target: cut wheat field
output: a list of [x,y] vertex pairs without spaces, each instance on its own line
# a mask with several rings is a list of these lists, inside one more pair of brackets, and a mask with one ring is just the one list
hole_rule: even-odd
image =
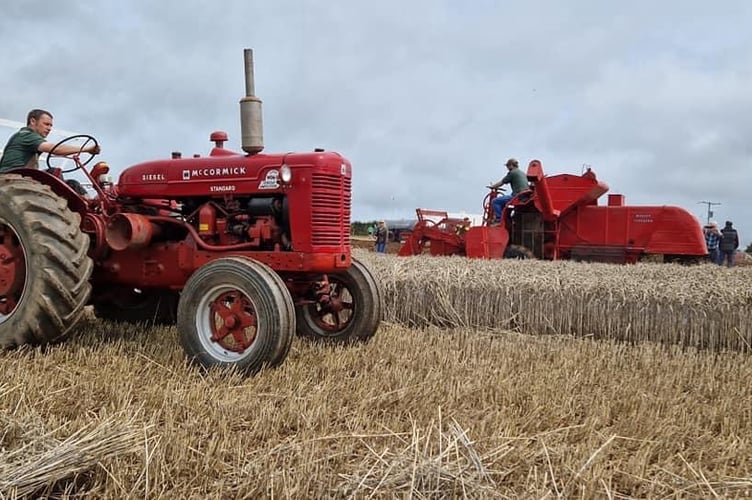
[[[105,323],[88,316],[70,341],[45,349],[21,349],[0,354],[0,494],[5,498],[29,496],[112,498],[555,498],[677,498],[740,497],[752,495],[752,358],[749,353],[750,271],[706,266],[605,266],[564,263],[467,261],[463,259],[417,259],[358,253],[379,278],[385,297],[385,321],[371,344],[335,348],[297,341],[283,366],[248,379],[225,371],[202,373],[184,360],[175,329]],[[712,273],[717,287],[712,294],[702,277]]]

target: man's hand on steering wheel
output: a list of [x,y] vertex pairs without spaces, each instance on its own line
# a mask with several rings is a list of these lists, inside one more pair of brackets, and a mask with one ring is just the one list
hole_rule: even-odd
[[[46,160],[46,164],[49,170],[53,168],[50,162],[51,156],[71,156],[76,164],[73,168],[61,171],[61,173],[69,173],[85,166],[94,158],[94,156],[100,153],[100,148],[96,139],[91,136],[82,134],[68,137],[55,144],[49,151]],[[76,139],[84,139],[83,144],[73,146],[69,145],[62,147],[65,144]],[[79,157],[82,153],[91,155],[82,162]]]

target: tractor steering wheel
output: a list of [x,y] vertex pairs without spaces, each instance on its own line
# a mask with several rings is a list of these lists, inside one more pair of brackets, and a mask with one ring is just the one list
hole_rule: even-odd
[[505,192],[505,188],[500,186],[495,188],[489,185],[490,186],[485,186],[490,190],[485,196],[482,204],[483,210],[483,225],[485,226],[489,224],[493,219],[493,213],[491,205],[493,200],[501,194]]
[[58,148],[62,145],[74,139],[85,139],[78,152],[73,154],[73,159],[76,166],[66,170],[61,170],[61,173],[69,173],[84,167],[93,159],[96,154],[85,152],[82,154],[90,154],[86,161],[81,162],[79,158],[83,151],[89,143],[93,142],[94,146],[98,147],[98,142],[93,136],[82,134],[67,137],[55,144],[48,154],[46,160],[47,169],[53,169],[50,159]]

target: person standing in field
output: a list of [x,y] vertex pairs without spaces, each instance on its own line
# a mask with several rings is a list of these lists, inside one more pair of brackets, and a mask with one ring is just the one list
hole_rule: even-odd
[[709,258],[712,263],[720,265],[720,253],[719,246],[722,235],[717,226],[717,223],[710,221],[703,229],[707,249],[709,254]]
[[377,253],[386,253],[386,245],[387,241],[388,231],[385,225],[385,221],[382,220],[378,222],[378,225],[375,231],[375,249]]
[[718,264],[723,265],[725,259],[729,268],[734,266],[734,259],[736,251],[739,246],[739,240],[737,231],[734,229],[731,221],[726,221],[724,229],[720,231],[722,235],[719,245],[721,255]]

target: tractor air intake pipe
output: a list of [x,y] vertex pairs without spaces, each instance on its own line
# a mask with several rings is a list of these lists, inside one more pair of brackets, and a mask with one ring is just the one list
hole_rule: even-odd
[[155,234],[159,232],[159,228],[151,223],[149,218],[143,215],[130,213],[117,213],[110,218],[105,229],[105,240],[112,250],[121,251],[129,248],[134,249],[142,248],[148,245]]
[[246,96],[240,100],[241,120],[241,142],[243,151],[250,154],[256,154],[263,150],[262,101],[255,96],[255,87],[253,57],[253,53],[252,49],[244,49]]

